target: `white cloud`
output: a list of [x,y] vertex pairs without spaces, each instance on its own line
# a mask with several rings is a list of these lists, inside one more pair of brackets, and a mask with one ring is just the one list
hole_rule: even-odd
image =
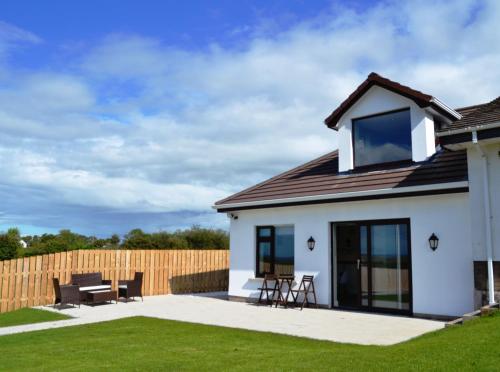
[[0,21],[0,78],[1,78],[8,73],[3,70],[3,65],[7,60],[9,56],[9,53],[13,48],[22,44],[38,44],[42,42],[41,38],[34,34],[28,31],[15,26],[6,22]]
[[16,151],[1,150],[0,155],[0,162],[4,164],[5,177],[2,182],[20,186],[42,187],[57,193],[66,203],[75,205],[107,207],[130,212],[167,212],[187,210],[194,211],[206,210],[206,206],[211,204],[216,198],[222,198],[225,192],[216,188],[193,184],[181,184],[177,183],[161,184],[152,182],[138,178],[126,177],[110,177],[99,173],[81,169],[60,169],[57,160],[46,156],[41,156],[28,150]]
[[6,22],[0,21],[0,40],[12,42],[24,42],[39,43],[43,40],[36,35],[28,31],[15,26]]
[[[101,208],[110,213],[120,214],[121,224],[140,223],[132,214],[165,213],[164,218],[180,211],[194,211],[179,224],[158,221],[148,226],[178,226],[189,221],[222,221],[209,212],[211,204],[219,198],[336,148],[336,133],[324,127],[323,119],[372,71],[436,96],[453,107],[487,101],[499,95],[500,69],[500,27],[496,24],[500,14],[498,1],[449,1],[384,2],[362,11],[337,6],[313,19],[303,21],[282,32],[244,32],[252,36],[236,49],[214,44],[197,51],[173,48],[159,40],[137,35],[112,34],[68,64],[64,73],[41,71],[17,71],[11,66],[12,75],[0,89],[0,127],[4,135],[0,140],[1,170],[6,187],[39,191],[51,203],[67,213],[71,206]],[[9,40],[39,41],[21,33]]]

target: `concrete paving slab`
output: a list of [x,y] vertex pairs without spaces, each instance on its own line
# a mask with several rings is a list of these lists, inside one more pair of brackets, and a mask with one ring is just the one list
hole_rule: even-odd
[[389,345],[405,341],[425,333],[444,328],[445,322],[406,317],[325,309],[311,309],[277,308],[224,300],[216,296],[196,295],[165,295],[146,297],[142,301],[94,306],[81,305],[81,308],[69,308],[58,310],[51,307],[40,307],[52,311],[59,311],[74,318],[60,321],[0,328],[0,335],[100,322],[134,316],[144,316],[212,325],[292,335],[321,340],[368,345]]

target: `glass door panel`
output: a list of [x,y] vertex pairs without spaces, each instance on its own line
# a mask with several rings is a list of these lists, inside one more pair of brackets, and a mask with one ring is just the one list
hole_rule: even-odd
[[336,230],[337,234],[337,297],[339,306],[350,307],[360,307],[360,257],[359,234],[359,229],[357,224],[338,224]]
[[372,307],[403,310],[409,310],[410,306],[409,297],[409,268],[408,231],[406,224],[390,224],[386,225],[371,225],[371,270],[372,292]]
[[368,226],[359,226],[360,238],[360,264],[361,286],[361,306],[369,306],[369,262],[368,239]]
[[381,221],[364,221],[349,223],[340,223],[335,225],[336,237],[337,274],[336,297],[339,306],[343,307],[372,309],[371,308],[392,310],[407,312],[411,310],[411,287],[410,270],[411,262],[409,240],[409,223],[404,220]]

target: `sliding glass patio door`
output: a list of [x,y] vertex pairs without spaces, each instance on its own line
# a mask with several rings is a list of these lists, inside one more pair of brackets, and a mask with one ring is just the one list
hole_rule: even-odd
[[339,307],[394,311],[406,313],[411,312],[411,262],[409,220],[385,220],[383,221],[360,221],[335,224],[331,231],[335,231],[336,253],[336,294],[334,291]]

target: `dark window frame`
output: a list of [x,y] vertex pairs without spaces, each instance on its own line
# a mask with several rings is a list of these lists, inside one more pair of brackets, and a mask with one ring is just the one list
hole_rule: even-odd
[[[336,221],[330,222],[330,263],[331,267],[330,272],[330,284],[331,302],[330,307],[334,309],[359,310],[363,311],[393,314],[414,315],[413,308],[413,256],[412,239],[411,218],[405,218],[376,219],[366,220],[358,220]],[[372,307],[372,296],[370,295],[368,306],[361,306],[353,308],[349,307],[337,306],[334,303],[335,296],[337,295],[337,289],[334,285],[335,281],[334,276],[338,274],[333,270],[336,265],[336,254],[334,254],[334,249],[336,245],[336,226],[342,224],[354,224],[368,226],[368,253],[371,258],[372,243],[371,240],[371,227],[376,225],[407,224],[408,270],[409,304],[409,310],[403,310],[378,307]],[[368,277],[368,284],[369,292],[372,292],[372,279],[370,274]],[[372,269],[372,262],[368,263],[369,273]]]
[[397,109],[383,112],[375,114],[358,117],[351,119],[351,139],[352,143],[353,163],[353,168],[357,169],[361,169],[381,165],[389,165],[393,164],[409,162],[413,162],[412,155],[413,148],[413,144],[410,136],[410,140],[411,147],[410,152],[410,156],[408,159],[404,159],[398,160],[379,163],[373,163],[364,165],[360,165],[356,166],[356,156],[355,139],[356,141],[355,132],[355,127],[356,121],[381,116],[387,115],[400,112],[407,111],[410,113],[410,135],[411,133],[411,110],[410,106],[405,108]]
[[[270,274],[274,273],[274,267],[275,245],[275,226],[256,226],[256,258],[255,277],[263,277],[267,273],[259,271],[259,264],[260,260],[259,247],[260,243],[270,243],[270,254],[272,259],[270,264],[271,270]],[[260,231],[265,229],[270,229],[271,233],[269,237],[260,237]]]
[[[255,255],[256,259],[255,264],[255,278],[263,278],[265,274],[275,274],[275,263],[276,257],[275,253],[276,245],[276,233],[275,235],[276,226],[272,225],[264,225],[260,226],[256,226],[255,234],[256,238],[256,248]],[[271,258],[270,267],[271,269],[269,273],[259,271],[260,254],[259,253],[259,243],[270,243],[270,252]],[[271,229],[271,235],[267,237],[260,237],[260,231],[265,229]],[[294,236],[295,234],[295,225],[285,225],[294,227]]]

